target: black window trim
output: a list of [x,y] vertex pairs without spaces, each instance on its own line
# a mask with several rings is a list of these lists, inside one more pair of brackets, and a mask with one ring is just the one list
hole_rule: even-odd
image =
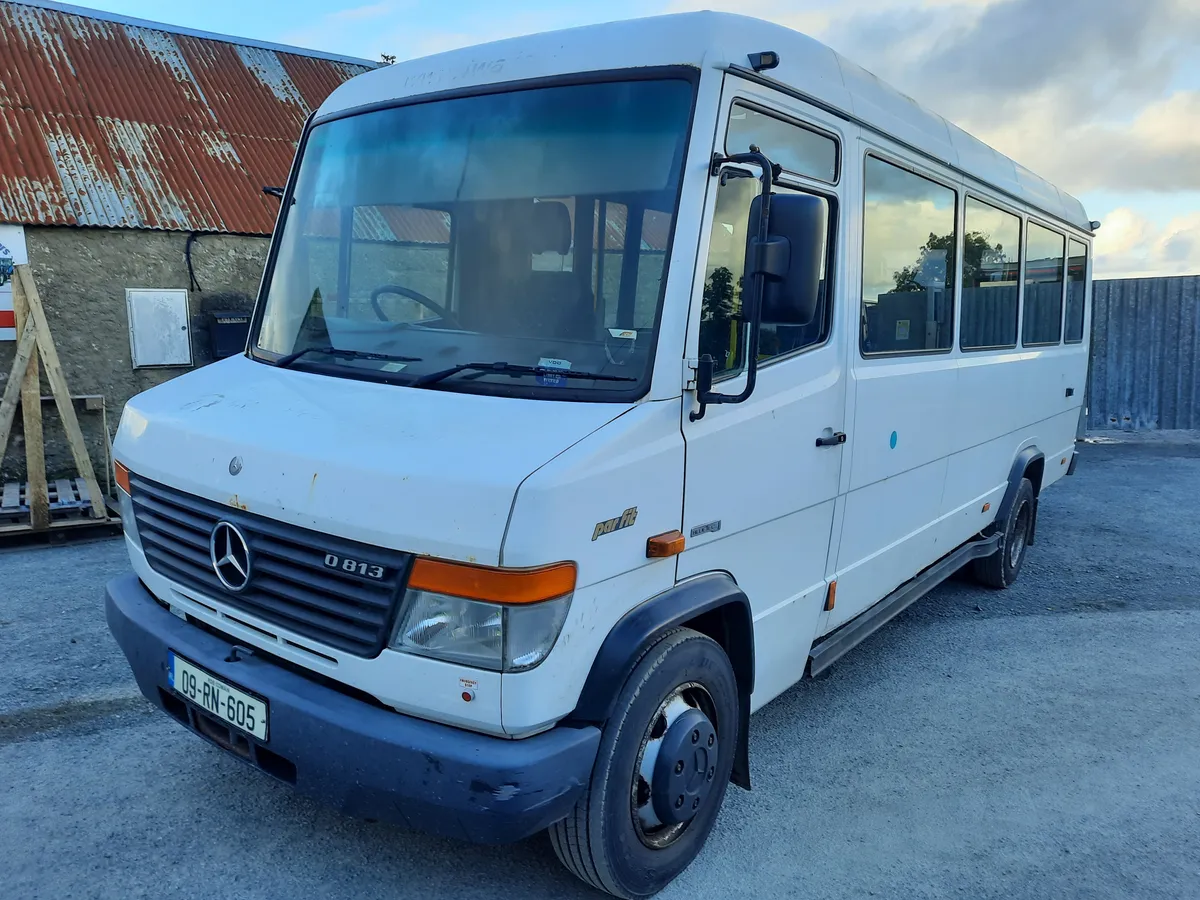
[[767,105],[759,98],[735,89],[725,117],[725,131],[721,145],[727,154],[734,152],[745,152],[745,148],[738,148],[731,151],[728,143],[733,108],[738,105],[755,111],[784,123],[819,136],[826,137],[833,141],[835,152],[835,180],[829,181],[789,169],[780,165],[785,175],[830,187],[839,187],[842,178],[844,158],[841,137],[838,133],[826,127],[818,126],[797,117],[793,114],[782,112]]
[[956,258],[954,301],[951,305],[953,319],[951,323],[952,333],[957,334],[959,330],[958,309],[961,297],[961,260],[963,239],[960,210],[965,212],[965,206],[961,199],[965,191],[964,186],[953,184],[908,161],[901,161],[893,155],[872,145],[864,152],[862,170],[862,214],[861,251],[859,259],[860,288],[857,303],[858,338],[856,342],[860,358],[866,360],[935,356],[951,354],[956,350],[956,341],[952,340],[947,348],[928,349],[911,351],[877,352],[864,353],[861,323],[863,306],[865,301],[861,288],[862,274],[865,270],[866,180],[866,166],[869,159],[873,158],[951,190],[955,199],[954,217]]
[[[957,311],[959,317],[956,324],[958,331],[958,349],[964,353],[978,353],[990,351],[1011,351],[1020,347],[1024,292],[1025,214],[991,199],[977,191],[968,187],[964,192],[963,203],[963,225],[959,245],[961,249],[958,264],[959,283],[957,287],[958,298]],[[962,270],[967,230],[966,224],[967,202],[973,200],[1017,219],[1018,227],[1018,288],[1016,330],[1016,341],[1010,344],[969,347],[963,345],[961,330],[962,296]]]
[[1084,344],[1087,329],[1089,300],[1090,296],[1087,290],[1088,281],[1092,259],[1091,246],[1086,240],[1067,233],[1066,254],[1064,261],[1064,284],[1069,286],[1070,280],[1068,276],[1070,255],[1070,246],[1073,241],[1084,247],[1084,271],[1083,284],[1084,288],[1083,307],[1083,320],[1081,324],[1081,332],[1078,340],[1067,340],[1066,319],[1068,304],[1064,296],[1063,346]]
[[1028,256],[1028,226],[1035,224],[1063,239],[1063,273],[1060,292],[1060,313],[1059,320],[1060,328],[1058,338],[1054,341],[1027,343],[1024,339],[1025,310],[1024,303],[1025,286],[1027,286],[1026,267],[1027,259],[1022,262],[1022,295],[1019,335],[1021,348],[1041,349],[1062,346],[1065,333],[1064,321],[1066,302],[1066,260],[1069,232],[1053,226],[1033,215],[1026,215],[1023,231],[1023,245],[1026,249],[1026,256]]
[[[689,154],[695,136],[701,71],[696,65],[678,64],[589,71],[487,83],[433,91],[368,103],[319,115],[319,109],[310,114],[305,122],[293,156],[248,329],[246,357],[269,366],[284,355],[261,350],[256,346],[287,217],[292,209],[299,167],[311,135],[316,126],[366,113],[445,100],[566,86],[678,79],[690,83],[692,91],[688,120],[683,136],[683,156],[663,266],[663,275],[645,370],[638,383],[629,391],[595,388],[527,386],[515,392],[507,385],[478,381],[436,386],[454,392],[529,399],[577,402],[637,403],[652,392],[669,269],[674,255],[679,223],[679,210],[688,176]],[[407,386],[411,380],[379,371],[325,364],[306,366],[305,372],[363,382]]]

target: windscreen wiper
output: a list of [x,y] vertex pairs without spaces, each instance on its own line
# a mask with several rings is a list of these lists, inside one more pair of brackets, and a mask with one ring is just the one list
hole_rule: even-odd
[[528,366],[499,361],[490,363],[467,363],[424,375],[411,382],[411,386],[420,387],[434,384],[463,371],[495,372],[513,375],[527,375],[607,381],[637,382],[637,378],[542,366]]
[[331,347],[308,347],[286,355],[275,361],[274,365],[278,367],[287,367],[307,353],[317,353],[350,359],[376,360],[394,362],[420,362],[421,358],[387,354],[349,349],[336,348]]

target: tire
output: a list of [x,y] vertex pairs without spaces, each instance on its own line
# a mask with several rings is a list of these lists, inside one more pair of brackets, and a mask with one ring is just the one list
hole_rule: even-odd
[[1016,581],[1023,565],[1036,513],[1035,498],[1032,484],[1029,479],[1023,478],[1010,508],[1006,521],[1002,523],[1001,540],[998,549],[989,556],[972,561],[972,575],[980,584],[997,589],[1005,589]]
[[[604,728],[588,788],[569,816],[550,827],[549,834],[555,853],[566,868],[589,885],[626,900],[649,897],[661,890],[689,865],[700,852],[715,823],[729,781],[738,739],[739,697],[735,673],[724,650],[712,638],[683,627],[666,633],[644,653],[625,682],[612,717]],[[685,812],[666,816],[692,815],[688,822],[662,822],[658,828],[646,827],[644,816],[656,817],[662,803]],[[689,804],[675,789],[684,784],[699,791]],[[652,748],[655,762],[649,783],[638,773],[649,761]],[[709,732],[713,736],[716,760],[705,748]]]

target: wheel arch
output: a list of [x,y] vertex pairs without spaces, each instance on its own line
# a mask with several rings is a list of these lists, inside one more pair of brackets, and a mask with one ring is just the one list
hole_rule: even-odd
[[613,713],[617,698],[631,671],[662,634],[679,627],[691,628],[715,640],[728,655],[738,682],[740,717],[737,746],[731,780],[740,787],[750,789],[748,731],[750,703],[755,677],[752,615],[748,598],[727,572],[711,572],[688,579],[645,601],[624,615],[607,635],[594,661],[575,708],[568,718],[572,721],[603,725]]
[[1036,530],[1037,514],[1037,506],[1045,470],[1045,454],[1035,446],[1030,446],[1023,449],[1018,453],[1011,466],[1007,488],[994,520],[987,533],[993,533],[1006,522],[1023,479],[1028,478],[1032,484],[1034,496],[1033,507],[1034,515],[1030,530],[1028,542],[1032,546]]

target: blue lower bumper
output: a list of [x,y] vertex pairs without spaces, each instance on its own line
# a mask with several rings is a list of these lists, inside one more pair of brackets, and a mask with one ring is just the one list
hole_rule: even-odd
[[[109,627],[128,659],[140,689],[149,700],[196,733],[267,772],[293,784],[300,791],[356,817],[395,822],[415,829],[483,843],[504,843],[519,840],[566,816],[586,786],[595,760],[600,736],[596,727],[560,727],[524,740],[504,740],[418,719],[372,705],[254,655],[228,662],[233,644],[185,622],[161,607],[132,572],[107,584],[106,610]],[[221,725],[175,695],[167,682],[167,654],[170,649],[226,680],[266,699],[270,705],[270,739],[265,745]]]

